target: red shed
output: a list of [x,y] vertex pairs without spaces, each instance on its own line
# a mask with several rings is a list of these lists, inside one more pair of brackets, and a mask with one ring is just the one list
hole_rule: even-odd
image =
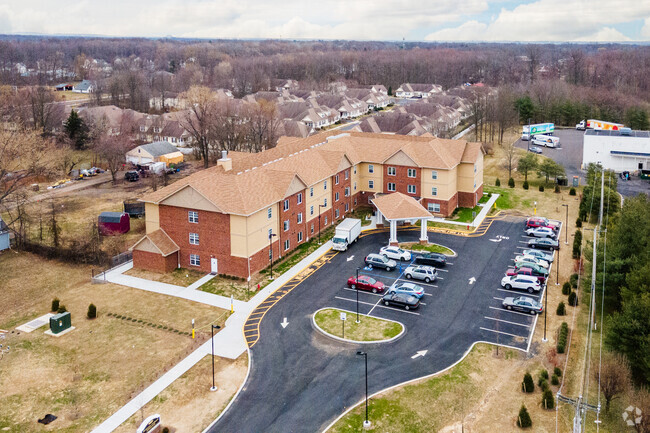
[[122,212],[102,212],[98,218],[98,227],[100,234],[105,236],[116,235],[127,233],[130,229],[130,218],[129,214]]

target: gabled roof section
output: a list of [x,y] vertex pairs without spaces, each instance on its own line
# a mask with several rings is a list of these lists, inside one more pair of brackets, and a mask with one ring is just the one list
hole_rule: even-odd
[[381,195],[370,200],[384,216],[388,220],[402,220],[424,218],[429,218],[433,215],[426,209],[415,199],[399,192],[389,194]]
[[176,152],[178,152],[178,149],[167,141],[158,141],[138,146],[144,150],[148,153],[155,157],[158,157]]
[[178,246],[166,233],[163,229],[159,229],[155,231],[147,234],[132,246],[129,250],[137,250],[138,245],[148,240],[161,254],[164,257],[168,256],[173,253],[179,251],[180,248]]

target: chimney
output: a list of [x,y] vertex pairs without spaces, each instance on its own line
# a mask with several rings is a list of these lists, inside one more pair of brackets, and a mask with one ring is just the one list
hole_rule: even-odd
[[223,167],[224,171],[230,171],[232,168],[232,160],[227,156],[227,152],[228,151],[224,150],[221,152],[222,156],[217,162],[217,166],[219,166]]

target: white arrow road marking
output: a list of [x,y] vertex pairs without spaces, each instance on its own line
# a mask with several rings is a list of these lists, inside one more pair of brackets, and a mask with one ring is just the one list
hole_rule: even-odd
[[477,280],[473,277],[472,276],[469,280],[469,284],[471,285],[472,284]]
[[354,255],[353,255],[347,258],[347,260],[348,262],[353,260],[354,259]]
[[428,351],[429,350],[424,350],[420,351],[417,351],[416,354],[411,357],[411,359],[415,359],[416,358],[425,356]]
[[286,317],[285,316],[282,323],[281,321],[281,327],[282,325],[283,329],[287,327],[285,326],[288,326],[289,322],[288,322]]
[[496,243],[501,242],[502,239],[488,239],[491,241]]

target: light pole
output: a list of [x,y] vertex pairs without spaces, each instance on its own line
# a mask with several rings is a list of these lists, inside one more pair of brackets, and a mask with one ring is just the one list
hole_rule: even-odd
[[356,282],[355,286],[356,290],[356,310],[357,316],[356,323],[360,323],[359,312],[359,296],[358,298],[359,290],[358,288],[359,284],[359,269],[361,269],[357,267],[356,272],[356,278],[355,282]]
[[320,204],[318,205],[319,209],[319,215],[318,219],[319,223],[318,242],[319,246],[321,243],[320,235],[321,229],[321,208],[326,207],[326,205],[324,204],[322,205]]
[[559,265],[560,259],[559,260],[560,251],[558,247],[557,253],[556,272],[556,286],[559,286]]
[[212,359],[212,386],[209,391],[216,391],[217,389],[216,385],[215,384],[215,377],[214,356],[214,329],[220,329],[220,325],[211,325],[212,336],[211,337]]
[[270,267],[270,278],[272,281],[273,277],[273,268],[272,270],[273,262],[272,242],[272,238],[276,236],[278,236],[277,235],[271,232],[270,234],[269,232],[269,240],[270,262],[271,260]]
[[565,226],[565,245],[568,245],[568,204],[562,204],[563,207],[566,207]]
[[527,147],[527,151],[530,151],[530,144],[531,136],[530,123],[531,125],[531,120],[529,117],[528,122],[528,136]]
[[371,424],[369,420],[368,419],[368,380],[367,353],[362,351],[357,351],[357,355],[359,355],[364,356],[365,360],[365,420],[363,424],[364,429],[365,428],[369,428]]

